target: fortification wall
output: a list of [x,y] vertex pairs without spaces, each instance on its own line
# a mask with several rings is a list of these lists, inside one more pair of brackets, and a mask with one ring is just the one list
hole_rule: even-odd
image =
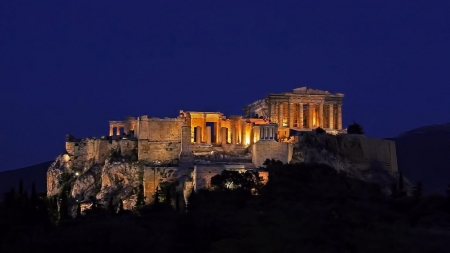
[[394,141],[389,140],[372,138],[361,135],[354,135],[348,134],[338,136],[338,142],[340,153],[344,155],[354,166],[363,169],[368,169],[375,163],[377,163],[390,171],[398,171],[396,149]]
[[117,140],[111,141],[104,139],[87,138],[76,141],[66,141],[66,151],[70,157],[71,163],[73,168],[82,170],[90,168],[93,164],[104,163],[106,159],[110,156],[112,150],[116,150],[120,149],[122,155],[129,155],[133,150],[137,148],[137,144],[136,141],[130,140]]
[[138,140],[138,156],[139,160],[151,162],[158,161],[163,162],[167,162],[172,161],[178,159],[181,151],[181,143],[178,139],[178,142],[172,142],[168,141],[162,142],[153,142],[146,140]]
[[153,141],[175,141],[179,142],[181,139],[181,128],[184,124],[184,120],[179,118],[166,118],[162,119],[158,118],[150,118],[148,121],[149,136],[148,140]]
[[261,167],[266,159],[272,159],[279,160],[284,163],[288,163],[291,161],[293,152],[293,144],[284,142],[266,141],[260,141],[253,144],[252,147],[252,160],[253,164],[257,167]]

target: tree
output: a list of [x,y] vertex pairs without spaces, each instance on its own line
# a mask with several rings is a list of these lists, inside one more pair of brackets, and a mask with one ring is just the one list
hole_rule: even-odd
[[108,205],[108,209],[111,214],[114,215],[116,213],[115,210],[113,203],[113,197],[110,197]]
[[357,134],[362,135],[364,134],[363,127],[359,124],[354,121],[354,123],[348,126],[347,131],[348,134]]
[[325,134],[326,132],[323,128],[319,127],[315,129],[315,132],[318,134]]
[[38,197],[37,196],[35,184],[33,181],[32,186],[30,201],[31,205],[33,209],[37,208]]
[[78,201],[77,206],[76,214],[77,216],[75,217],[80,218],[81,216],[81,205]]
[[24,180],[20,179],[19,186],[19,197],[21,198],[23,194],[24,190],[23,181]]
[[124,212],[123,201],[124,200],[120,200],[119,203],[119,214],[122,214]]
[[145,205],[145,201],[144,190],[143,184],[140,184],[138,189],[137,200],[137,206],[140,207],[144,206]]
[[246,171],[242,173],[238,171],[223,170],[221,174],[216,175],[211,178],[211,185],[218,189],[226,190],[227,189],[235,189],[254,190],[258,191],[262,186],[262,178],[260,177],[258,172],[254,171]]
[[422,195],[423,191],[423,187],[421,182],[418,182],[414,188],[413,191],[413,196],[416,198],[420,198]]
[[60,198],[59,216],[60,220],[64,220],[68,218],[68,201],[67,192],[63,190],[61,193]]

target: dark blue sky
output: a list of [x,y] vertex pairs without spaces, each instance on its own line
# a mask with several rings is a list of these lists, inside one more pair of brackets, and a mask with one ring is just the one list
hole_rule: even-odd
[[175,117],[180,109],[218,111],[228,114],[240,114],[243,106],[270,93],[287,91],[303,86],[344,93],[343,117],[344,127],[355,120],[363,125],[368,135],[376,137],[392,137],[404,131],[423,125],[448,122],[450,107],[450,87],[448,83],[450,72],[450,1],[379,1],[193,1],[145,1],[129,3],[122,1],[14,1],[4,0],[0,3],[0,102],[2,147],[0,152],[1,170],[17,168],[55,158],[64,148],[65,134],[69,132],[79,137],[108,135],[108,120],[119,120],[125,117],[146,114],[159,117]]

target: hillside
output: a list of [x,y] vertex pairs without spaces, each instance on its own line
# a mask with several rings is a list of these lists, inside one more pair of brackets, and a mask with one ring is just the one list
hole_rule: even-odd
[[397,155],[399,168],[403,171],[405,176],[413,183],[422,182],[425,192],[430,193],[435,192],[444,194],[448,184],[450,184],[450,123],[439,125],[434,125],[426,126],[414,129],[401,134],[395,139],[397,150]]
[[42,192],[46,191],[46,176],[47,170],[53,161],[48,161],[27,167],[1,172],[0,173],[0,198],[3,198],[3,193],[9,190],[13,187],[17,190],[20,181],[22,178],[24,185],[24,189],[30,192],[31,188],[32,182],[35,182],[37,192]]
[[[395,198],[383,194],[379,186],[351,177],[326,165],[304,164],[282,165],[275,163],[268,166],[269,182],[258,191],[259,195],[252,195],[248,188],[234,189],[218,188],[214,191],[200,190],[190,196],[187,211],[182,211],[173,201],[175,196],[169,191],[161,191],[158,202],[137,209],[132,212],[105,206],[98,206],[74,219],[66,216],[60,211],[60,216],[47,210],[57,210],[54,203],[42,201],[34,209],[27,206],[20,195],[0,206],[0,252],[50,252],[200,252],[347,252],[352,253],[399,252],[448,252],[450,217],[450,199],[439,196],[411,196]],[[46,231],[42,233],[29,233],[29,231]]]

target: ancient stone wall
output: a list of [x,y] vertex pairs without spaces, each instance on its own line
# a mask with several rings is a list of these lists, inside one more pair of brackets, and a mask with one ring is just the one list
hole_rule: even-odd
[[109,141],[105,139],[85,138],[78,141],[71,141],[66,142],[66,151],[70,158],[71,164],[74,169],[84,170],[90,167],[95,164],[99,164],[104,163],[106,159],[110,156],[112,150],[120,150],[122,155],[129,155],[133,150],[137,148],[137,142],[132,140],[125,140],[127,139]]
[[175,142],[153,142],[146,140],[138,140],[138,156],[139,160],[151,162],[157,161],[162,162],[170,162],[175,160],[179,158],[179,156],[181,149],[181,141]]
[[367,169],[374,165],[374,163],[380,165],[384,168],[390,171],[398,171],[396,151],[395,142],[390,140],[372,138],[361,135],[356,135],[349,134],[345,135],[341,135],[337,136],[340,153],[346,157],[354,166],[363,169]]
[[181,128],[184,124],[184,120],[177,118],[166,118],[162,119],[158,118],[150,118],[148,122],[149,136],[148,140],[153,141],[175,141],[179,142],[181,139]]
[[288,163],[292,160],[293,146],[291,143],[282,142],[268,141],[260,141],[252,145],[252,163],[257,167],[261,167],[266,159],[272,159],[279,160],[284,163]]

